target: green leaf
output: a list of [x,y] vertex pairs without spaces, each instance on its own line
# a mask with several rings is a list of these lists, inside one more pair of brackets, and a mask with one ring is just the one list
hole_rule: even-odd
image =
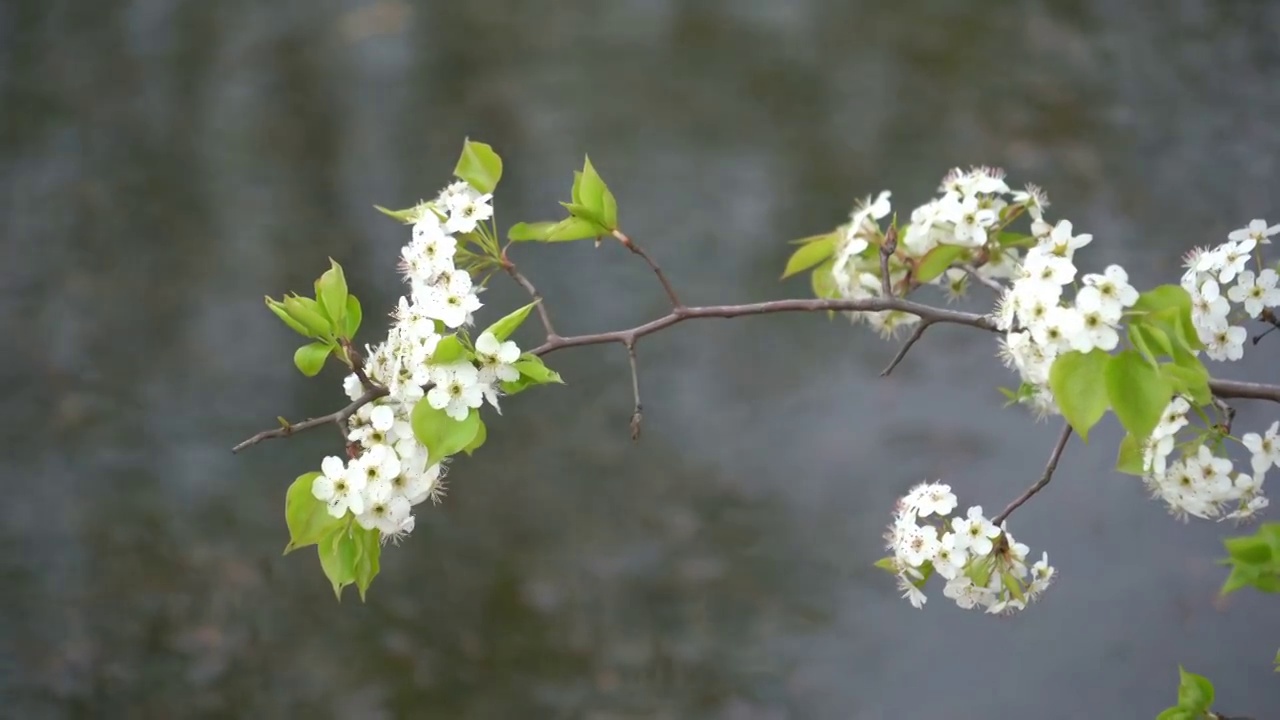
[[416,222],[418,215],[417,207],[400,210],[391,210],[382,206],[374,205],[375,209],[392,218],[400,222],[407,224],[412,224]]
[[618,211],[616,199],[611,191],[606,187],[602,196],[602,206],[601,213],[604,227],[612,231],[618,228]]
[[592,238],[597,238],[609,233],[598,224],[576,217],[569,217],[557,223],[547,233],[546,237],[541,239],[546,242],[558,242],[571,241]]
[[1049,381],[1050,388],[1064,417],[1083,441],[1087,442],[1089,430],[1103,417],[1109,407],[1108,394],[1104,376],[1111,357],[1103,350],[1095,349],[1088,353],[1073,351],[1059,355],[1051,367]]
[[[840,296],[833,273],[835,259],[831,258],[817,266],[811,275],[811,288],[815,296],[820,299],[834,299]],[[829,316],[835,314],[829,312]]]
[[312,492],[312,485],[315,479],[322,474],[318,472],[311,472],[298,477],[286,492],[285,511],[286,522],[290,535],[290,541],[284,551],[286,555],[294,550],[316,544],[345,525],[345,519],[335,517],[328,512],[327,504],[315,498]]
[[1201,350],[1203,346],[1196,333],[1191,318],[1191,299],[1189,293],[1179,285],[1167,284],[1159,286],[1140,295],[1132,311],[1149,313],[1151,323],[1160,326],[1169,337],[1190,350]]
[[445,337],[440,340],[431,358],[432,364],[443,365],[460,361],[467,357],[467,350],[456,333]]
[[463,421],[455,421],[442,410],[434,409],[424,397],[416,403],[411,416],[411,424],[416,437],[428,450],[429,462],[435,463],[460,451],[472,443],[479,431],[480,421],[478,410],[472,409]]
[[347,339],[351,339],[355,337],[362,322],[362,309],[360,303],[355,295],[348,295],[347,303],[345,313],[345,325],[343,337]]
[[992,565],[991,558],[989,556],[972,560],[965,574],[977,585],[985,588],[990,579],[990,574],[992,570]]
[[1005,248],[1018,247],[1030,247],[1037,244],[1037,239],[1031,235],[1006,231],[1003,231],[997,234],[997,242],[1000,246]]
[[1172,356],[1172,346],[1167,334],[1160,328],[1142,321],[1138,321],[1129,324],[1129,333],[1131,341],[1139,352],[1143,354],[1150,364],[1157,365],[1157,355]]
[[1160,373],[1177,394],[1190,397],[1196,405],[1204,405],[1209,403],[1212,399],[1208,384],[1209,377],[1202,365],[1199,371],[1171,363],[1166,363],[1159,366]]
[[1180,665],[1179,669],[1180,681],[1178,692],[1178,704],[1180,708],[1201,712],[1209,712],[1214,698],[1214,690],[1213,685],[1206,677],[1185,671]]
[[880,559],[874,563],[875,567],[882,569],[895,574],[897,573],[897,564],[893,556],[889,556]]
[[[1163,711],[1158,715],[1156,720],[1200,720],[1194,712],[1176,707],[1172,707]],[[1200,714],[1202,718],[1204,714]]]
[[366,601],[368,588],[380,571],[381,535],[377,529],[371,529],[367,530],[357,526],[353,526],[351,532],[356,547],[357,555],[354,570],[354,583],[357,587],[362,602]]
[[959,245],[937,245],[922,257],[916,267],[915,276],[917,281],[923,283],[931,281],[941,275],[957,260],[968,252],[968,248]]
[[500,341],[505,341],[525,320],[538,301],[534,301],[520,308],[505,316],[487,328],[484,332],[491,332]]
[[1003,572],[1001,578],[1002,583],[1005,588],[1013,598],[1021,602],[1026,602],[1021,583],[1011,572]]
[[1108,399],[1113,410],[1123,426],[1141,443],[1145,442],[1158,423],[1173,394],[1169,383],[1162,377],[1157,369],[1148,364],[1141,354],[1132,350],[1126,350],[1112,357],[1107,364],[1104,375]]
[[312,337],[311,331],[300,322],[292,317],[287,311],[282,303],[269,297],[265,297],[265,302],[268,308],[289,327],[305,337]]
[[350,520],[346,520],[347,526],[323,538],[317,545],[318,554],[323,571],[331,583],[336,597],[340,601],[343,588],[356,582],[357,565],[359,548],[349,528]]
[[1259,534],[1254,535],[1228,538],[1223,541],[1229,555],[1236,563],[1250,565],[1264,565],[1272,561],[1273,555],[1271,544],[1269,539]]
[[503,169],[502,160],[490,145],[467,139],[454,171],[455,176],[467,182],[473,188],[483,194],[492,193],[500,180]]
[[340,265],[331,259],[331,268],[324,273],[315,283],[316,296],[333,326],[345,328],[345,317],[348,295],[348,289],[344,273]]
[[329,343],[315,342],[301,347],[295,352],[294,359],[295,364],[300,371],[308,377],[313,377],[319,373],[333,348]]
[[1228,577],[1219,591],[1219,594],[1224,597],[1238,590],[1255,585],[1260,575],[1258,569],[1246,566],[1234,565],[1231,570]]
[[509,228],[508,239],[514,242],[527,241],[546,241],[552,233],[561,223],[557,221],[545,221],[531,223],[519,222]]
[[1142,312],[1158,311],[1167,308],[1185,308],[1190,311],[1192,304],[1189,293],[1179,285],[1173,284],[1164,284],[1156,287],[1141,294],[1132,309],[1133,311]]
[[316,339],[331,337],[333,333],[332,325],[319,303],[312,299],[294,295],[284,298],[283,305],[285,311],[295,320],[307,329],[307,337],[318,338]]
[[579,193],[574,198],[575,202],[581,204],[594,211],[598,211],[602,206],[603,194],[606,188],[605,183],[596,171],[588,156],[585,156],[583,169],[580,175],[575,178]]
[[826,234],[828,235],[817,236],[815,240],[802,246],[792,254],[787,263],[781,279],[785,279],[815,266],[832,257],[834,252],[837,238],[835,234]]
[[475,436],[462,450],[469,456],[483,445],[487,439],[487,428],[484,422],[481,420]]
[[522,376],[528,378],[537,384],[560,383],[565,383],[560,375],[546,366],[540,357],[534,356],[527,353],[514,363],[513,367],[520,371]]
[[1119,472],[1141,477],[1145,475],[1143,450],[1132,434],[1126,434],[1119,446],[1118,458],[1115,469]]

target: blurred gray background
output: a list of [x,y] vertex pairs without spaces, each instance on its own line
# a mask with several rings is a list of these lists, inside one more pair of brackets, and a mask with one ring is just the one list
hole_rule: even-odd
[[[0,715],[18,718],[678,718],[777,719],[1149,718],[1174,701],[1178,662],[1216,681],[1222,711],[1280,718],[1280,683],[1269,664],[1280,643],[1280,603],[1247,591],[1215,604],[1226,525],[1176,522],[1130,478],[1111,472],[1118,427],[1110,420],[1086,447],[1074,440],[1053,484],[1010,520],[1013,533],[1059,566],[1060,579],[1038,606],[1010,620],[963,612],[933,590],[923,612],[898,599],[891,579],[873,569],[894,498],[922,479],[945,478],[967,504],[1000,508],[1037,477],[1058,429],[1003,405],[995,387],[1015,381],[997,362],[995,339],[961,327],[934,329],[889,380],[876,377],[897,346],[823,316],[777,316],[682,324],[639,345],[646,418],[641,442],[629,441],[630,390],[624,351],[615,346],[569,350],[546,358],[569,382],[506,401],[482,453],[456,463],[446,504],[422,509],[411,540],[387,551],[368,603],[335,600],[310,550],[282,558],[284,488],[339,445],[327,429],[230,455],[229,446],[275,421],[329,412],[343,402],[337,368],[308,381],[290,363],[297,339],[262,306],[262,295],[304,289],[336,257],[364,302],[369,341],[400,290],[393,264],[408,232],[370,206],[405,207],[445,185],[465,135],[492,143],[507,161],[497,204],[500,225],[555,217],[586,151],[617,193],[624,228],[666,266],[688,303],[729,303],[808,295],[806,281],[777,282],[792,239],[840,224],[855,198],[887,188],[903,213],[928,198],[950,165],[991,162],[1049,190],[1053,215],[1096,237],[1080,260],[1089,270],[1123,262],[1141,285],[1177,280],[1180,254],[1261,216],[1280,221],[1280,3],[1200,0],[971,3],[954,0],[690,0],[405,2],[136,0],[10,0],[0,4],[0,400],[4,462],[0,526]],[[582,243],[514,250],[565,333],[620,329],[663,313],[665,300],[645,267],[617,246]],[[1278,382],[1276,336],[1222,376]],[[498,276],[480,321],[489,322],[525,299]],[[1243,403],[1238,429],[1265,428],[1278,408]],[[980,287],[969,307],[990,307]]]

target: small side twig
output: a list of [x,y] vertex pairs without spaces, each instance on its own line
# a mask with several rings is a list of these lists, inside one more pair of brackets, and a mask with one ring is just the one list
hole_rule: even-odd
[[888,365],[884,370],[880,373],[881,377],[887,377],[899,365],[916,342],[920,340],[926,330],[934,321],[925,319],[919,323]]
[[655,274],[663,288],[674,309],[679,309],[684,307],[660,266],[650,258],[644,250],[619,229],[615,229],[612,233],[614,237],[618,239],[622,245],[633,253],[641,257],[649,266]]
[[336,424],[345,439],[347,432],[346,424],[350,417],[362,407],[379,398],[386,396],[389,391],[385,388],[376,386],[365,392],[362,396],[336,412],[295,423],[271,430],[260,432],[233,447],[231,452],[235,453],[269,439],[288,437],[295,433],[330,423]]
[[1226,434],[1230,434],[1236,413],[1235,408],[1217,395],[1212,398],[1213,405],[1223,414],[1223,422],[1218,425],[1222,433]]
[[528,278],[521,273],[515,265],[508,258],[504,248],[501,259],[503,270],[528,293],[536,304],[535,308],[548,339],[557,337],[544,301],[540,293]]
[[627,349],[631,376],[634,405],[634,409],[630,422],[631,440],[636,441],[641,436],[642,406],[638,378],[637,361],[634,338],[624,343]]
[[1007,288],[1002,284],[994,279],[984,276],[979,272],[978,268],[971,264],[967,263],[958,266],[962,269],[975,281],[989,288],[998,295],[1003,295]]
[[1072,433],[1072,429],[1069,423],[1064,422],[1063,427],[1056,443],[1050,455],[1044,471],[1039,480],[1013,501],[993,519],[992,523],[998,527],[1006,520],[1008,516],[1041,490],[1050,482]]
[[896,225],[890,225],[880,248],[880,262],[882,293],[884,297],[890,298],[894,296],[889,267],[889,261],[897,249],[897,234]]
[[366,390],[371,390],[380,387],[369,378],[364,368],[364,359],[362,355],[359,351],[349,340],[343,339],[341,342],[343,348],[347,355],[350,362],[351,369]]

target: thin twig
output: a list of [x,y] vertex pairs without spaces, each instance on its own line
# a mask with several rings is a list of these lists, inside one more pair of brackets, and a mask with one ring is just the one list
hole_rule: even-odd
[[644,250],[619,229],[615,229],[612,234],[619,240],[621,244],[635,254],[641,257],[649,266],[655,274],[662,286],[673,308],[678,310],[683,306],[671,284],[658,264],[652,260]]
[[922,320],[917,326],[885,369],[880,374],[881,377],[887,377],[902,361],[906,356],[909,351],[922,336],[926,330],[934,322],[930,320]]
[[551,321],[542,296],[529,279],[521,273],[515,265],[508,259],[504,250],[502,254],[502,265],[504,270],[529,294],[536,304],[535,307],[548,339],[552,338],[557,336]]
[[271,430],[260,432],[233,447],[232,452],[237,453],[246,448],[270,439],[288,437],[298,432],[304,431],[330,423],[336,424],[344,436],[346,436],[346,424],[349,418],[362,407],[373,401],[388,394],[388,389],[380,387],[376,387],[366,391],[363,395],[340,410],[326,415],[308,419],[300,422]]
[[634,340],[630,340],[625,343],[627,349],[631,376],[634,404],[634,408],[630,423],[631,440],[637,441],[641,431],[642,407],[638,379],[637,361]]
[[997,528],[1006,520],[1008,516],[1041,490],[1050,482],[1071,435],[1072,431],[1070,424],[1065,422],[1056,443],[1050,455],[1044,471],[1039,480],[1012,502],[991,521]]
[[897,248],[897,235],[896,224],[890,226],[880,247],[880,262],[882,291],[883,297],[894,297],[889,266],[889,261]]
[[995,279],[984,276],[979,272],[978,268],[971,264],[967,263],[958,266],[965,271],[969,277],[990,289],[998,295],[1003,295],[1007,288]]

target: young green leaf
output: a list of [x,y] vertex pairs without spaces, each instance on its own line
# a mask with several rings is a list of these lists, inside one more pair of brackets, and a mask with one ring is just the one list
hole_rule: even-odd
[[1158,423],[1173,394],[1168,381],[1136,351],[1126,350],[1112,357],[1108,362],[1104,374],[1108,399],[1113,410],[1123,426],[1140,442],[1145,442]]
[[582,172],[574,178],[578,193],[574,196],[574,203],[581,205],[595,213],[600,214],[603,207],[603,194],[606,189],[606,185],[593,166],[588,156],[586,155]]
[[355,295],[348,295],[347,304],[345,312],[345,325],[343,337],[349,340],[355,337],[362,322],[362,309],[360,303]]
[[1177,707],[1170,707],[1163,711],[1157,716],[1156,720],[1203,720],[1203,713],[1197,714],[1192,711]]
[[313,377],[319,373],[333,348],[329,343],[315,342],[298,348],[294,356],[295,365],[306,377]]
[[479,431],[480,425],[479,411],[472,409],[463,421],[455,421],[442,410],[438,410],[430,406],[425,398],[417,402],[411,416],[411,425],[417,440],[427,448],[430,460],[433,464],[460,451],[472,442]]
[[1223,541],[1231,559],[1239,564],[1254,565],[1264,565],[1272,561],[1273,557],[1272,548],[1268,538],[1259,533],[1254,535],[1228,538]]
[[485,423],[481,419],[475,437],[461,450],[469,456],[473,454],[475,450],[479,449],[487,439],[487,429]]
[[283,304],[285,311],[295,320],[307,329],[308,337],[320,339],[332,336],[333,332],[332,324],[317,300],[294,295],[285,297]]
[[380,571],[381,535],[377,529],[366,530],[362,528],[353,526],[351,532],[356,548],[356,558],[353,581],[357,588],[362,602],[366,601],[368,588]]
[[[815,296],[820,299],[833,299],[841,297],[833,273],[834,257],[818,265],[811,274],[811,288]],[[829,313],[829,317],[835,314]]]
[[916,268],[915,275],[916,280],[921,283],[928,282],[938,277],[954,263],[968,252],[967,248],[955,245],[938,245],[924,255],[920,260]]
[[546,366],[540,357],[526,353],[512,365],[523,375],[537,384],[560,383],[565,383],[560,375]]
[[1210,403],[1212,398],[1208,383],[1208,372],[1202,372],[1172,363],[1164,363],[1159,366],[1160,374],[1170,385],[1177,394],[1189,397],[1198,406]]
[[609,232],[598,224],[581,218],[571,216],[555,224],[541,240],[547,242],[562,242],[601,237]]
[[485,332],[492,332],[497,340],[504,341],[522,324],[538,301],[534,301],[520,308],[505,316],[487,328]]
[[265,302],[268,308],[291,329],[305,337],[312,337],[311,331],[300,322],[292,317],[287,311],[282,303],[269,297],[265,297]]
[[1089,430],[1102,418],[1109,406],[1108,395],[1103,377],[1111,357],[1104,351],[1096,348],[1087,354],[1073,351],[1059,355],[1051,367],[1049,381],[1051,391],[1064,417],[1083,441],[1087,442]]
[[492,193],[500,180],[503,170],[502,160],[490,145],[466,139],[462,152],[454,171],[455,176],[465,181],[477,191],[483,194]]
[[345,328],[345,314],[347,305],[348,289],[343,270],[337,262],[331,259],[331,267],[315,282],[316,297],[334,327]]
[[1258,582],[1261,572],[1258,568],[1248,566],[1234,565],[1231,570],[1228,577],[1219,591],[1219,595],[1224,597],[1238,590],[1248,587],[1255,586]]
[[1169,336],[1156,324],[1146,322],[1144,317],[1143,321],[1137,321],[1130,324],[1129,329],[1130,336],[1136,347],[1152,365],[1157,365],[1157,355],[1172,356],[1173,349]]
[[531,223],[519,222],[509,228],[508,239],[514,242],[527,241],[547,241],[550,236],[560,225],[560,221],[545,221]]
[[447,336],[440,340],[431,358],[433,364],[442,365],[460,361],[467,357],[467,352],[458,335],[454,334]]
[[895,574],[898,572],[897,562],[893,556],[889,556],[880,559],[874,563],[875,567],[882,569]]
[[1119,472],[1140,477],[1145,475],[1144,462],[1144,455],[1141,447],[1132,434],[1126,434],[1119,445],[1118,457],[1115,469]]
[[417,219],[419,210],[416,207],[402,210],[391,210],[382,206],[374,205],[375,209],[392,218],[405,224],[413,224]]
[[1206,713],[1210,710],[1214,697],[1214,691],[1213,684],[1206,677],[1186,671],[1179,665],[1180,681],[1178,692],[1178,704],[1180,708]]
[[816,266],[831,257],[834,252],[837,239],[835,233],[816,237],[813,241],[803,245],[792,254],[787,263],[781,279],[787,278]]
[[326,503],[316,499],[312,493],[312,483],[322,473],[312,472],[298,477],[291,485],[286,493],[285,510],[286,524],[290,534],[290,541],[284,550],[284,554],[315,544],[345,525],[345,520],[333,517],[328,511]]
[[343,588],[354,583],[356,578],[359,549],[349,526],[351,521],[347,520],[347,525],[327,536],[317,543],[317,549],[322,569],[332,585],[336,598],[340,601]]

